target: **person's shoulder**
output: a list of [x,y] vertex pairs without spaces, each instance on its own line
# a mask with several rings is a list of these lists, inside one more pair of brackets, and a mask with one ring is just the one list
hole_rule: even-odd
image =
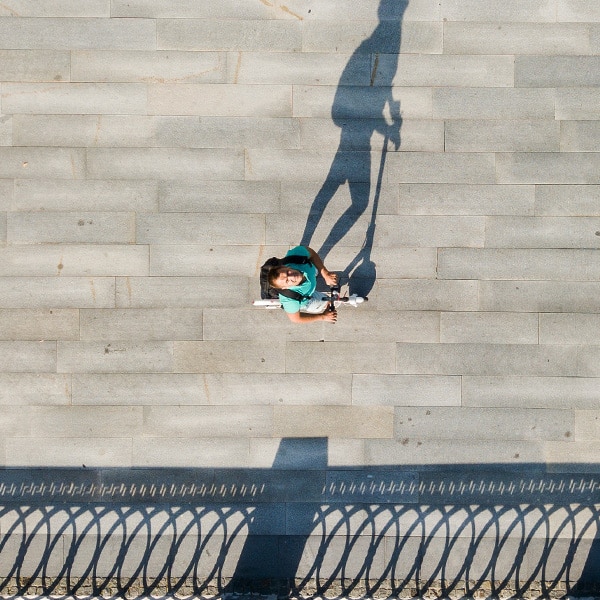
[[310,257],[310,253],[307,247],[300,245],[293,248],[286,253],[286,256],[291,256],[298,255]]
[[279,295],[279,299],[281,303],[282,307],[286,313],[292,313],[299,312],[300,308],[300,302],[294,299],[285,296]]

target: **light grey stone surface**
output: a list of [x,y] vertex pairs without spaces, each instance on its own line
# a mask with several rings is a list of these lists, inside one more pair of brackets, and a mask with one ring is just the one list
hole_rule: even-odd
[[[263,4],[243,6],[233,0],[227,0],[221,3],[215,8],[190,0],[183,0],[175,5],[168,0],[138,0],[131,2],[124,0],[115,0],[111,6],[113,16],[126,17],[141,17],[158,19],[173,18],[183,18],[187,19],[200,18],[235,18],[242,19],[265,18],[265,19],[274,18],[279,12]],[[281,18],[285,18],[285,13],[280,11]]]
[[557,5],[557,16],[560,20],[569,21],[581,21],[600,22],[600,12],[599,7],[595,4],[591,4],[583,0],[558,0]]
[[251,467],[256,466],[249,460],[249,438],[233,438],[228,436],[224,438],[205,438],[183,439],[161,436],[152,438],[137,438],[133,444],[132,461],[134,465],[152,467],[160,463],[166,467],[188,467],[191,463],[198,467],[212,468],[217,467]]
[[86,115],[14,115],[13,120],[13,134],[14,142],[21,146],[61,146],[68,145],[78,147],[115,147],[123,146],[150,147],[155,145],[155,117],[137,116]]
[[237,406],[234,413],[226,406],[151,406],[144,408],[144,435],[155,437],[182,438],[215,437],[271,437],[273,433],[273,409],[269,407],[255,406]]
[[64,277],[103,276],[144,276],[148,274],[148,247],[143,245],[99,244],[81,244],[77,245],[65,244],[42,245],[30,244],[26,245],[9,245],[0,249],[0,276],[60,276]]
[[369,373],[393,373],[395,362],[395,344],[388,342],[384,343],[354,342],[350,343],[338,342],[298,342],[291,344],[287,344],[285,349],[286,371],[292,373]]
[[449,216],[382,216],[378,220],[378,225],[375,234],[375,243],[380,246],[387,247],[401,246],[420,247],[482,247],[484,240],[485,221],[482,217],[472,216],[459,217]]
[[506,344],[530,344],[545,343],[538,334],[539,322],[537,313],[492,312],[455,312],[440,314],[440,343],[483,343]]
[[0,66],[3,82],[17,82],[22,81],[31,82],[68,80],[70,76],[69,70],[70,64],[69,53],[64,51],[22,50],[0,50]]
[[0,182],[0,206],[3,211],[8,210],[12,204],[14,193],[14,185],[12,180],[2,179]]
[[170,214],[139,214],[137,221],[137,242],[144,244],[166,244],[174,238],[185,244],[248,245],[257,241],[261,242],[264,238],[264,215],[246,214],[212,214],[172,213]]
[[143,405],[200,405],[221,403],[223,379],[221,374],[201,375],[151,373],[129,374],[98,374],[74,374],[72,382],[72,403],[78,405]]
[[71,375],[51,373],[1,373],[0,378],[0,404],[9,406],[30,405],[66,405],[70,403],[71,397]]
[[598,423],[600,419],[600,413],[596,410],[581,410],[575,412],[575,436],[578,441],[590,440],[588,441],[594,445],[598,437]]
[[229,405],[246,404],[259,405],[263,404],[280,405],[347,405],[352,403],[351,390],[352,382],[350,378],[344,375],[318,374],[301,374],[291,373],[281,374],[227,373],[223,375],[222,388],[222,402]]
[[592,50],[596,55],[600,46],[600,28],[598,24],[599,20],[596,18],[596,24],[590,26],[590,38]]
[[70,342],[59,342],[56,349],[57,355],[57,373],[104,373],[171,372],[173,368],[173,342],[144,342],[138,343],[127,341],[107,341],[101,342],[92,341]]
[[48,341],[10,341],[0,341],[0,367],[3,372],[48,373],[56,372],[57,364],[57,355],[56,342]]
[[112,305],[121,308],[201,308],[213,306],[239,306],[247,301],[247,287],[242,284],[239,277],[118,277]]
[[600,244],[600,237],[598,233],[598,219],[587,217],[514,217],[495,216],[486,218],[486,247],[495,248],[598,248]]
[[[334,329],[328,322],[316,325],[320,332],[320,336],[329,341],[339,341],[360,342],[367,339],[373,342],[434,342],[439,340],[439,314],[432,312],[407,312],[400,315],[392,311],[378,311],[366,312],[350,306],[343,306],[339,308],[340,320]],[[280,311],[276,311],[272,318],[265,318],[264,312],[257,310],[229,309],[205,309],[203,314],[204,326],[204,340],[251,340],[256,338],[256,332],[261,330],[266,337],[272,338],[276,336],[295,341],[309,341],[314,339],[314,332],[307,328],[299,328],[288,322],[282,322]]]
[[[47,539],[47,533],[37,535],[33,534],[30,538],[30,546],[32,550],[29,556],[22,562],[25,569],[35,569],[35,565],[36,561],[34,557],[37,553],[43,552],[44,543],[43,539]],[[19,553],[20,545],[19,536],[9,536],[6,537],[6,556],[11,558],[3,559],[1,563],[3,569],[10,569],[10,564],[15,562],[13,557]],[[62,551],[56,551],[48,553],[48,564],[51,569],[60,569],[60,565],[63,561]]]
[[49,213],[41,212],[17,212],[8,214],[7,229],[7,240],[9,244],[15,244],[66,243],[71,244],[84,243],[130,244],[135,242],[135,215],[131,213],[105,212],[99,213],[81,212],[53,212]]
[[596,87],[568,87],[564,88],[558,88],[555,93],[556,99],[556,118],[561,119],[586,120],[593,120],[597,119],[597,112],[596,107],[600,94],[600,90]]
[[[494,440],[493,445],[487,440],[463,440],[459,443],[447,440],[428,440],[422,441],[417,438],[399,440],[365,440],[365,463],[373,466],[389,464],[393,462],[405,465],[420,465],[421,467],[445,465],[471,465],[472,456],[477,456],[482,463],[518,464],[537,463],[545,460],[544,450],[540,446],[538,441]],[[566,444],[560,443],[561,448]]]
[[390,72],[393,67],[395,61],[390,55],[380,57],[379,71],[385,74],[392,74],[395,86],[415,86],[419,87],[430,86],[500,87],[509,87],[513,85],[514,76],[513,71],[513,61],[512,57],[497,56],[453,55],[449,54],[437,55],[401,55],[398,60],[398,68],[395,74]]
[[579,366],[580,362],[589,364],[593,358],[591,354],[580,356],[577,347],[567,346],[522,344],[446,343],[442,344],[397,344],[397,372],[402,374],[463,375],[500,375],[547,376],[551,375],[574,376],[586,368]]
[[244,180],[224,181],[204,181],[185,185],[175,182],[162,182],[159,188],[159,198],[160,212],[174,212],[178,213],[191,212],[204,212],[263,213],[278,212],[279,204],[280,186],[279,182],[248,181]]
[[273,427],[275,435],[281,437],[316,437],[387,438],[392,438],[393,410],[390,406],[368,407],[334,407],[330,406],[314,407],[311,412],[315,421],[308,421],[302,417],[305,411],[304,407],[292,406],[276,406],[273,410]]
[[243,175],[243,156],[239,150],[219,150],[168,148],[154,148],[150,149],[130,148],[95,149],[87,149],[87,175],[93,179],[153,179],[193,181],[199,177],[210,179],[230,178],[234,180],[241,179]]
[[337,85],[342,70],[349,69],[347,76],[352,80],[353,85],[368,86],[371,80],[371,59],[369,54],[361,55],[355,55],[351,61],[349,55],[329,53],[305,52],[280,52],[276,53],[266,52],[249,52],[247,53],[236,53],[235,60],[232,56],[228,61],[228,82],[233,84],[250,85]]
[[535,189],[535,214],[542,216],[599,216],[600,208],[597,201],[600,197],[600,186],[594,185],[538,185]]
[[590,42],[590,29],[588,25],[580,23],[542,23],[512,22],[510,19],[500,25],[490,22],[471,22],[449,21],[444,24],[444,51],[459,54],[496,54],[547,55],[562,54],[585,55],[591,53]]
[[33,5],[27,0],[11,0],[10,6],[4,5],[0,10],[0,16],[21,17],[106,17],[110,16],[109,6],[105,0],[53,0]]
[[475,281],[455,281],[431,279],[403,280],[397,278],[378,281],[377,294],[377,301],[388,310],[409,311],[420,309],[438,311],[463,311],[478,310],[478,295],[479,283]]
[[581,410],[595,408],[600,397],[599,380],[594,378],[572,377],[513,377],[509,376],[481,377],[464,376],[462,380],[463,406],[501,407],[548,408]]
[[414,438],[440,440],[453,440],[460,439],[475,440],[493,437],[506,441],[511,440],[559,440],[570,437],[574,426],[574,411],[558,410],[539,411],[534,409],[496,408],[483,409],[458,407],[454,408],[441,407],[419,408],[403,407],[395,409],[397,415],[394,437],[398,439]]
[[58,306],[62,308],[88,308],[115,307],[115,284],[114,277],[65,277],[47,276],[25,277],[0,277],[0,307],[5,308],[25,308],[40,309],[45,308],[52,309]]
[[85,156],[83,149],[55,148],[40,148],[0,147],[0,177],[7,178],[32,179],[50,178],[63,179],[77,179],[83,176]]
[[[248,149],[246,153],[246,178],[252,181],[258,180],[277,181],[283,176],[293,181],[306,181],[323,180],[328,176],[329,166],[335,155],[335,150],[317,152],[306,150]],[[346,163],[355,160],[362,165],[366,159],[367,151],[362,151],[365,156],[361,156],[359,152],[345,152]],[[349,174],[353,181],[364,182],[370,178],[364,173],[365,169],[360,169],[360,171]],[[343,181],[347,178],[343,167],[346,165],[338,165],[338,171],[332,174],[334,180]]]
[[183,341],[174,343],[174,371],[180,373],[266,373],[281,372],[285,364],[284,346],[282,342],[254,341],[242,341],[234,343],[219,340],[217,341]]
[[222,52],[204,52],[200,53],[171,51],[167,52],[149,52],[141,50],[126,51],[122,50],[90,50],[73,52],[71,58],[71,67],[70,80],[74,82],[133,82],[156,83],[217,83],[224,82],[226,58]]
[[550,312],[572,312],[595,313],[600,312],[600,282],[594,281],[483,281],[479,283],[479,309],[493,311],[498,310],[545,313]]
[[600,129],[597,122],[591,121],[576,121],[572,122],[566,121],[561,123],[561,151],[586,152],[591,152],[596,151],[600,146]]
[[[182,244],[178,245],[168,244],[153,244],[151,248],[150,261],[150,271],[153,276],[206,276],[217,277],[225,272],[231,277],[256,277],[261,264],[272,256],[283,256],[288,248],[284,246],[263,247],[259,248],[252,246],[231,246],[192,244]],[[215,298],[216,302],[225,302],[224,297]]]
[[155,181],[99,180],[17,179],[14,183],[14,199],[10,204],[10,210],[19,211],[97,211],[101,210],[123,212],[131,211],[150,212],[158,209],[158,187]]
[[2,83],[2,109],[4,113],[39,114],[114,114],[139,115],[146,114],[148,105],[146,84],[138,83]]
[[80,313],[79,325],[80,329],[80,339],[84,341],[103,340],[188,340],[203,339],[203,326],[202,309],[101,309],[97,310],[83,309]]
[[195,115],[211,117],[224,116],[287,117],[292,115],[291,87],[287,85],[244,85],[233,82],[228,84],[157,84],[147,87],[148,113],[156,115]]
[[[500,120],[504,122],[510,119],[554,119],[554,90],[538,89],[521,89],[510,87],[499,89],[493,89],[482,87],[441,87],[433,90],[433,117],[448,119],[468,119],[468,123],[478,119]],[[493,123],[484,123],[486,127],[493,126]]]
[[551,313],[540,314],[540,343],[563,345],[596,345],[600,343],[600,339],[598,336],[598,327],[600,315],[596,314],[586,314],[564,313],[555,314]]
[[525,5],[517,0],[509,0],[501,4],[484,4],[475,0],[447,0],[443,2],[442,13],[442,18],[449,21],[499,22],[555,22],[555,0],[533,0]]
[[[353,52],[363,41],[369,37],[377,25],[377,21],[351,20],[356,14],[356,6],[352,13],[344,16],[344,20],[336,21],[336,26],[332,28],[331,19],[306,21],[302,28],[302,51],[307,52],[319,52],[344,53]],[[401,53],[441,54],[443,45],[443,33],[441,23],[433,21],[413,21],[405,20],[402,26],[400,49]],[[392,20],[389,24],[390,29],[398,26]],[[412,1],[407,7],[407,12],[413,7]],[[432,8],[434,3],[428,3]]]
[[596,56],[554,56],[550,57],[544,56],[520,56],[515,59],[515,86],[520,87],[597,87],[600,81],[599,71],[600,57]]
[[515,152],[558,151],[562,140],[560,129],[560,124],[551,119],[545,120],[529,121],[524,120],[480,121],[476,120],[468,121],[446,121],[445,138],[445,146],[448,151],[459,151],[486,152],[494,150],[500,152]]
[[0,116],[0,146],[9,146],[12,141],[12,116]]
[[[373,251],[372,257],[376,264],[377,275],[383,279],[396,279],[399,283],[404,279],[434,279],[437,263],[437,253],[435,248],[378,248]],[[346,247],[334,248],[329,255],[328,262],[334,271],[340,265],[350,264],[353,259],[360,254],[361,248],[357,247],[347,246]]]
[[154,21],[145,19],[89,18],[82,17],[76,18],[35,18],[19,17],[19,27],[15,27],[14,19],[8,18],[0,19],[0,47],[12,49],[46,49],[63,50],[86,49],[117,49],[156,50],[156,25]]
[[47,437],[36,436],[34,444],[31,437],[17,437],[7,440],[5,444],[5,463],[7,467],[30,467],[34,468],[42,464],[48,467],[77,467],[108,466],[123,467],[132,466],[132,443],[131,438],[118,439],[111,436],[103,438],[74,437],[57,438],[52,434]]
[[300,51],[302,44],[302,24],[296,20],[280,20],[273,22],[268,20],[232,19],[215,20],[211,19],[161,19],[157,24],[157,45],[159,49],[170,50],[197,50],[201,51],[212,50],[247,52],[291,52]]
[[29,406],[18,408],[16,414],[26,422],[37,422],[35,434],[43,438],[74,438],[78,437],[95,438],[105,438],[111,436],[117,439],[129,438],[142,433],[143,421],[143,411],[141,407],[120,406],[116,407],[108,406],[85,407],[81,406]]
[[[495,157],[489,153],[423,153],[408,152],[387,157],[386,168],[388,181],[397,181],[401,183],[439,183],[462,184],[486,184],[497,183],[494,172],[495,164]],[[503,183],[530,183],[525,181],[506,181]]]
[[[593,0],[409,0],[287,0],[199,2],[195,0],[3,0],[0,11],[0,467],[25,467],[16,488],[7,482],[17,471],[0,468],[0,494],[55,492],[54,501],[75,510],[62,495],[90,480],[103,498],[128,512],[118,478],[129,476],[161,522],[183,524],[181,510],[203,510],[208,493],[235,522],[209,514],[201,525],[243,527],[220,568],[231,576],[253,525],[303,573],[309,573],[319,555],[332,570],[345,551],[347,572],[401,573],[386,561],[418,554],[424,580],[443,562],[445,575],[516,573],[513,552],[527,545],[518,573],[566,573],[561,544],[579,543],[570,574],[583,565],[597,531],[589,526],[583,543],[570,534],[585,521],[570,505],[594,507],[596,489],[573,473],[597,475],[599,462],[600,326],[600,7]],[[282,256],[302,240],[325,256],[325,264],[370,298],[360,308],[341,307],[336,324],[294,325],[280,310],[257,309],[259,267],[271,256]],[[159,549],[171,547],[171,573],[185,573],[184,554],[201,538],[189,532],[179,547],[167,536],[150,549],[138,529],[125,555],[116,539],[108,540],[96,567],[125,573],[137,559],[154,576],[166,568]],[[0,576],[23,557],[18,577],[26,578],[49,541],[38,538],[28,550],[12,536],[0,559]],[[78,556],[67,555],[72,538],[63,537],[47,552],[49,570],[69,567],[82,574],[97,549],[87,540]],[[522,507],[543,506],[545,512],[564,499],[568,525],[537,526]],[[490,485],[486,502],[497,517],[480,547],[473,536],[483,518],[475,477]],[[40,506],[27,512],[29,533],[41,519],[54,532],[75,520]],[[317,502],[326,536],[341,509],[350,511],[326,550],[315,529],[308,503]],[[228,540],[219,529],[194,565],[210,570]],[[179,487],[150,488],[170,477],[192,480],[201,497],[185,498]],[[79,472],[82,480],[68,488],[52,487],[53,467],[65,467],[63,478]],[[398,554],[399,535],[418,522],[431,538],[410,537]],[[134,508],[136,526],[156,526],[155,517],[141,518]],[[334,227],[339,241],[331,249],[321,247]],[[531,538],[519,538],[516,522],[532,527]],[[372,491],[373,479],[398,488]],[[361,531],[350,551],[344,537]],[[311,210],[316,229],[305,226]],[[1,533],[11,522],[0,517]]]
[[79,311],[75,309],[47,309],[43,310],[21,309],[0,309],[0,340],[10,340],[14,339],[35,341],[50,340],[79,340]]
[[401,184],[398,205],[398,214],[429,215],[490,215],[501,214],[530,215],[534,214],[536,187],[532,185],[513,186],[509,185],[480,185],[426,184]]
[[497,249],[457,249],[440,249],[438,261],[438,275],[444,279],[517,280],[585,281],[597,281],[600,271],[597,262],[598,252],[593,249],[521,249],[517,248]]
[[366,374],[354,374],[352,380],[352,404],[357,405],[386,405],[407,407],[412,406],[461,406],[461,377],[449,376],[376,375]]
[[157,118],[156,131],[156,145],[195,148],[245,148],[249,146],[256,148],[270,147],[297,148],[300,144],[300,125],[296,120],[276,117],[254,118],[241,116],[237,117],[217,117],[169,117]]

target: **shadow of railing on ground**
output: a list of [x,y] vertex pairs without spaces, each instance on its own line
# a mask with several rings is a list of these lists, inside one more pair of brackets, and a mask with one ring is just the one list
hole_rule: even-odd
[[473,594],[484,588],[493,594],[530,592],[584,594],[600,591],[599,533],[600,529],[600,465],[562,465],[559,473],[548,472],[545,465],[420,465],[353,468],[327,467],[327,441],[318,439],[282,440],[273,469],[7,469],[0,471],[0,592],[23,595],[35,589],[45,594],[120,593],[201,593],[238,590],[267,581],[282,594],[302,590],[398,594],[403,591]]

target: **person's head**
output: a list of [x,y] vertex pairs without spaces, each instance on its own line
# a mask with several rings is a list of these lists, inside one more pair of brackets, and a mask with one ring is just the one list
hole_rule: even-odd
[[269,285],[276,289],[287,289],[301,284],[304,277],[303,273],[297,270],[284,265],[278,267],[274,267],[270,269],[268,276]]

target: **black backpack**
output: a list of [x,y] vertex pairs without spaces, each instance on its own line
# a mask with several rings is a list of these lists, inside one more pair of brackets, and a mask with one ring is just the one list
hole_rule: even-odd
[[271,268],[291,264],[303,264],[312,263],[309,257],[301,255],[291,255],[281,259],[274,257],[266,261],[261,267],[260,275],[261,299],[278,299],[280,295],[299,301],[310,298],[310,296],[305,296],[295,291],[287,289],[276,289],[270,286],[268,280],[268,274]]

